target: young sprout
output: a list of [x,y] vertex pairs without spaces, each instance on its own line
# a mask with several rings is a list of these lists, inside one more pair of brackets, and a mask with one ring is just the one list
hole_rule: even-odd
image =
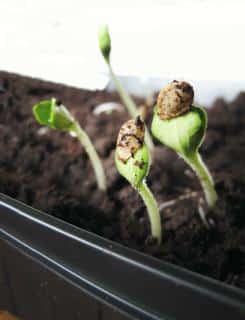
[[118,136],[115,154],[115,160],[116,166],[120,174],[129,181],[132,186],[138,191],[146,205],[148,212],[151,228],[152,236],[157,239],[158,243],[160,243],[162,238],[161,221],[158,207],[154,197],[147,185],[145,180],[148,174],[150,166],[150,153],[144,141],[145,135],[145,125],[138,115],[135,119],[127,121],[121,128]]
[[205,110],[202,108],[193,106],[194,91],[191,85],[182,81],[173,81],[160,91],[155,109],[151,130],[153,135],[162,143],[176,151],[178,155],[184,159],[194,171],[199,178],[206,198],[207,203],[210,208],[214,208],[217,200],[217,195],[212,177],[208,169],[205,165],[198,151],[205,137],[207,126],[207,116]]
[[77,121],[73,117],[66,107],[63,105],[58,106],[55,99],[51,99],[40,102],[33,107],[33,112],[34,116],[38,123],[47,127],[67,132],[77,137],[85,149],[91,161],[96,176],[98,187],[102,190],[106,190],[106,180],[104,170],[100,159],[89,137],[86,132],[82,129]]
[[[125,90],[121,83],[114,72],[110,61],[111,43],[110,35],[109,33],[108,26],[104,25],[100,27],[99,32],[99,44],[100,50],[108,67],[111,78],[121,99],[125,105],[131,117],[135,119],[139,114],[139,112],[135,103],[133,100]],[[146,130],[146,138],[145,136],[147,146],[148,146],[151,151],[154,149],[153,141],[152,140],[148,130]]]

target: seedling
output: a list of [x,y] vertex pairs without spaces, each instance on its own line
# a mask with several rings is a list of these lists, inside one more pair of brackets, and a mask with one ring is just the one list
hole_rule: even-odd
[[161,221],[158,207],[155,198],[146,184],[146,180],[150,167],[150,154],[147,146],[144,141],[145,135],[145,125],[139,116],[137,118],[126,122],[121,128],[118,136],[115,157],[116,166],[120,174],[138,191],[144,202],[147,208],[151,227],[152,236],[157,239],[158,243],[161,243],[162,236],[161,225]]
[[64,105],[57,105],[56,99],[52,99],[39,102],[33,108],[33,112],[34,116],[38,123],[47,127],[58,130],[67,132],[74,136],[76,136],[81,143],[85,149],[90,159],[96,176],[98,187],[102,190],[106,190],[106,180],[104,170],[100,159],[89,137],[85,131],[81,128],[79,124]]
[[215,189],[213,179],[208,169],[202,160],[201,156],[198,151],[203,142],[207,128],[207,114],[203,108],[192,106],[194,94],[192,86],[185,82],[173,81],[160,91],[155,109],[151,130],[154,137],[156,137],[159,141],[177,152],[178,155],[183,158],[186,162],[194,171],[199,178],[201,184],[204,192],[207,203],[210,208],[214,208],[218,197]]
[[[138,108],[133,100],[126,91],[117,77],[114,71],[113,70],[110,59],[111,45],[111,41],[109,31],[107,26],[105,25],[104,25],[100,27],[99,32],[99,45],[101,52],[108,67],[111,78],[119,95],[121,99],[125,105],[131,117],[135,119],[139,114]],[[154,149],[154,146],[150,135],[148,130],[146,130],[146,138],[145,136],[147,146],[148,146],[151,151]]]

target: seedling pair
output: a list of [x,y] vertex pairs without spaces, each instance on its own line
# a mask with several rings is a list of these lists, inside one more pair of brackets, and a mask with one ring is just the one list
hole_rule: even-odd
[[[217,200],[217,194],[215,190],[213,180],[198,151],[205,137],[207,126],[207,116],[204,109],[192,105],[194,93],[192,88],[188,83],[183,82],[174,81],[160,91],[154,113],[151,130],[154,137],[158,139],[161,143],[176,151],[178,155],[184,159],[196,173],[199,178],[202,185],[208,206],[212,209],[215,205]],[[148,174],[150,166],[150,155],[147,146],[144,142],[144,124],[138,117],[135,121],[131,120],[123,125],[119,133],[115,157],[116,166],[120,174],[126,178],[139,193],[145,202],[148,212],[151,228],[152,236],[156,238],[160,244],[162,236],[160,214],[154,197],[146,184],[145,180]]]
[[[121,127],[117,143],[117,152],[116,163],[119,171],[139,192],[146,204],[150,218],[151,224],[152,236],[157,239],[160,244],[161,239],[161,223],[158,208],[155,200],[152,194],[146,184],[145,179],[149,171],[150,163],[150,153],[144,141],[145,135],[145,126],[139,115],[135,120],[131,120]],[[69,111],[62,105],[58,106],[55,99],[42,101],[33,107],[33,112],[36,119],[39,123],[53,129],[68,132],[79,139],[87,152],[93,166],[96,175],[98,186],[101,190],[105,190],[106,186],[104,171],[100,160],[93,146],[91,141],[86,133],[75,120]]]

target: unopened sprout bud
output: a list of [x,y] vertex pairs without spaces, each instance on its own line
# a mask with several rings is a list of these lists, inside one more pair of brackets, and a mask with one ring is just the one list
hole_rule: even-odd
[[102,54],[106,61],[109,62],[110,57],[111,45],[111,41],[109,33],[108,26],[106,25],[102,25],[99,29],[99,36],[98,34],[99,40],[99,46]]
[[40,102],[33,107],[33,113],[36,120],[39,123],[50,128],[55,129],[62,131],[69,132],[71,135],[76,136],[83,146],[87,153],[89,157],[95,173],[99,189],[106,190],[106,180],[104,170],[100,159],[90,139],[85,131],[81,128],[79,124],[64,105],[60,105],[58,106],[55,99],[45,100]]
[[147,146],[144,141],[145,131],[145,127],[143,122],[138,116],[136,119],[127,121],[121,128],[119,132],[115,154],[115,160],[116,166],[120,174],[138,191],[146,205],[149,217],[152,236],[157,239],[158,243],[160,243],[162,238],[161,221],[158,207],[154,197],[147,185],[145,180],[148,174],[150,167],[150,154]]
[[214,187],[214,183],[211,175],[208,169],[203,162],[201,157],[198,151],[204,139],[207,128],[207,116],[205,110],[202,108],[193,106],[192,104],[194,95],[192,87],[188,83],[175,81],[161,90],[156,105],[151,129],[153,134],[159,141],[177,152],[179,156],[183,158],[191,167],[195,172],[199,178],[208,204],[210,208],[214,208],[217,200],[217,194]]
[[[102,54],[108,67],[111,78],[118,93],[123,103],[127,109],[131,117],[135,119],[139,114],[139,111],[134,101],[133,100],[126,91],[117,77],[113,70],[110,59],[111,45],[111,41],[108,26],[104,25],[102,25],[99,29],[98,37],[99,43],[99,47]],[[150,150],[153,151],[154,147],[151,137],[148,130],[146,130],[146,143]]]

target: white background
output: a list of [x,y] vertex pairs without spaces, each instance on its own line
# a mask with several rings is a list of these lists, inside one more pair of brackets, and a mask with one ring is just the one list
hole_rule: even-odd
[[105,75],[107,70],[98,49],[97,38],[97,30],[100,23],[108,23],[112,39],[112,62],[117,73],[121,75],[139,75],[143,77],[153,76],[162,77],[166,79],[182,78],[200,82],[206,87],[210,81],[220,88],[217,94],[223,94],[234,95],[234,90],[245,89],[245,1],[240,0],[227,1],[223,0],[183,1],[140,0],[108,1],[91,0],[87,1],[77,0],[1,0],[0,5],[1,18],[0,23],[1,38],[0,45],[0,69],[24,74],[81,87],[103,87],[105,83]]

